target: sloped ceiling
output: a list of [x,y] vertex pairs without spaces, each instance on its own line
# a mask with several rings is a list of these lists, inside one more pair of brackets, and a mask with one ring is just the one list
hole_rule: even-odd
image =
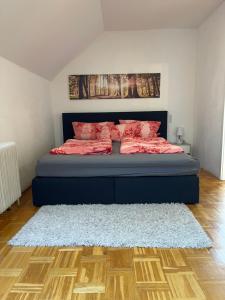
[[52,79],[64,66],[85,48],[103,31],[103,27],[101,7],[99,0],[0,0],[0,55],[48,79]]
[[162,28],[193,28],[199,26],[203,21],[217,6],[223,2],[223,0],[112,0],[102,0],[102,5],[105,29],[108,30],[138,30]]
[[64,66],[77,56],[104,30],[139,30],[161,28],[193,28],[199,25],[223,0],[0,0],[0,55],[31,71],[48,79],[54,78]]

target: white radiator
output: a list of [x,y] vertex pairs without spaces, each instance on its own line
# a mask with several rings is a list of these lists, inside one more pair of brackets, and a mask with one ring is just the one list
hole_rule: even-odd
[[21,195],[21,190],[19,176],[18,166],[18,162],[16,146],[14,142],[10,142],[6,143],[0,143],[0,213],[1,213],[11,206],[16,200],[18,200]]

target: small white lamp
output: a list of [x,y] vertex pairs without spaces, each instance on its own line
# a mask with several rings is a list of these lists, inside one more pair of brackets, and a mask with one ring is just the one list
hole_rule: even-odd
[[184,134],[184,128],[182,127],[177,127],[176,134],[176,141],[178,145],[183,144],[184,140],[184,136],[183,138]]

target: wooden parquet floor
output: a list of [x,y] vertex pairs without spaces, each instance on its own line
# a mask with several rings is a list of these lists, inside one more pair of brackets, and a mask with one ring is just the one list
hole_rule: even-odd
[[15,204],[10,210],[0,215],[0,300],[130,300],[225,300],[225,183],[218,180],[206,172],[201,172],[201,204],[189,206],[196,217],[214,241],[213,249],[169,249],[135,248],[130,249],[120,248],[86,247],[11,247],[7,245],[7,240],[11,238],[19,229],[37,210],[31,203],[31,190],[26,191],[23,196],[19,207]]

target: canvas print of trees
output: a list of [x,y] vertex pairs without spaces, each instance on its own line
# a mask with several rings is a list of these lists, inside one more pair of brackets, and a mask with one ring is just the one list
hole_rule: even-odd
[[113,99],[136,98],[160,98],[160,73],[142,73],[140,74],[111,74],[89,75],[69,75],[69,95],[71,100],[88,99]]

